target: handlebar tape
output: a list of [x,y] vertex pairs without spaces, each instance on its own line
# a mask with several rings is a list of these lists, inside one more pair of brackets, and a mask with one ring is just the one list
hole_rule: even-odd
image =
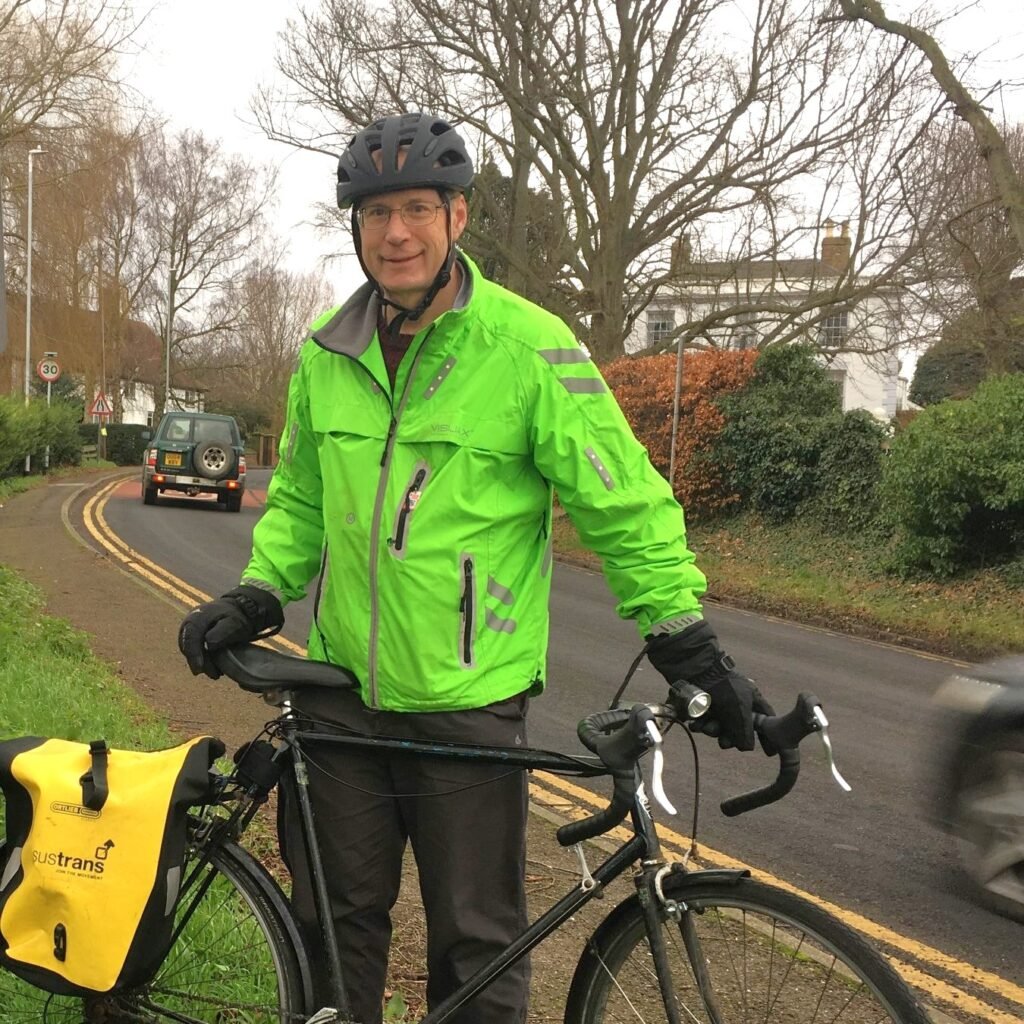
[[[578,736],[585,747],[597,755],[610,770],[613,778],[613,795],[608,807],[587,818],[561,826],[555,834],[561,846],[570,846],[608,831],[624,819],[632,806],[635,789],[634,774],[637,761],[650,742],[639,732],[643,722],[652,716],[642,708],[637,711],[622,709],[600,712],[590,715],[578,724]],[[635,723],[638,728],[629,727]]]
[[793,710],[779,716],[754,715],[754,729],[762,739],[762,746],[768,751],[778,751],[780,766],[777,778],[766,787],[723,801],[720,806],[723,813],[731,817],[776,801],[786,795],[795,785],[800,769],[800,758],[798,746],[802,739],[820,729],[813,710],[821,703],[813,694],[801,693]]

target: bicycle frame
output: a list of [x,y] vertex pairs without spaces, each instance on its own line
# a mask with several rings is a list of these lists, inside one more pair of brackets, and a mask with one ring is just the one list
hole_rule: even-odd
[[[289,712],[276,722],[276,733],[290,762],[296,786],[296,795],[313,887],[316,912],[327,956],[332,996],[343,1020],[351,1016],[330,907],[324,865],[321,857],[309,787],[307,764],[302,748],[304,742],[326,743],[441,759],[543,770],[585,777],[608,775],[610,771],[600,762],[535,748],[504,748],[451,743],[369,737],[303,728]],[[635,882],[646,912],[650,940],[670,1024],[680,1024],[677,1007],[667,992],[668,977],[664,967],[664,941],[657,924],[662,902],[658,890],[659,873],[664,869],[660,846],[644,791],[639,765],[635,770],[635,796],[631,810],[633,836],[592,872],[593,885],[585,882],[571,890],[437,1007],[420,1020],[420,1024],[443,1024],[463,1005],[542,942],[635,862],[641,863]]]

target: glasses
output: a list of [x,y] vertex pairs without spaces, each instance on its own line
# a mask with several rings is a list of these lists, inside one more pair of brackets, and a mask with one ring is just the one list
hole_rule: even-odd
[[380,231],[386,229],[393,213],[399,213],[404,224],[411,227],[420,227],[432,224],[436,219],[438,210],[445,208],[445,204],[433,204],[422,201],[411,201],[396,209],[382,204],[363,205],[355,212],[361,228],[368,231]]

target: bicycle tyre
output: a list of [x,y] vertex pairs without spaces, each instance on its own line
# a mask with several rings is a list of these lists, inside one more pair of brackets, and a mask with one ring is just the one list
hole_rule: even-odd
[[[679,1019],[692,1024],[786,1024],[833,1020],[837,1024],[929,1024],[929,1019],[910,990],[880,953],[840,920],[805,899],[752,879],[726,876],[714,880],[698,873],[670,875],[664,887],[666,897],[686,905],[681,922],[662,922]],[[666,1022],[667,1014],[660,994],[639,898],[635,895],[617,906],[591,937],[577,967],[567,1002],[565,1024],[611,1024],[618,1021]],[[686,920],[692,923],[700,952],[696,957],[713,997],[708,1001],[701,995],[683,933]]]
[[[35,988],[0,968],[0,1004],[4,1024],[88,1024],[94,1021],[143,1024],[222,1024],[228,1021],[244,1021],[248,1024],[295,1024],[308,1018],[309,967],[296,922],[276,882],[252,856],[232,842],[216,847],[204,872],[213,875],[210,886],[152,981],[144,987],[90,1000],[54,995]],[[189,905],[186,895],[180,906]]]

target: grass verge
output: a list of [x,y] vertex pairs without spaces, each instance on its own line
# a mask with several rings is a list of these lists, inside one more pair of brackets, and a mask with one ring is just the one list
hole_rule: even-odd
[[37,735],[87,741],[103,737],[112,745],[137,749],[151,749],[170,746],[176,741],[164,723],[138,698],[118,680],[109,666],[90,652],[87,635],[71,627],[66,621],[43,614],[43,594],[7,567],[0,565],[0,649],[5,653],[0,665],[0,736]]
[[100,469],[115,469],[119,468],[115,463],[104,460],[94,459],[85,459],[80,466],[71,466],[55,469],[47,474],[35,474],[27,476],[12,476],[5,478],[0,478],[0,501],[38,486],[50,483],[54,480],[73,479],[84,472],[92,471]]
[[[957,580],[942,582],[900,580],[883,572],[877,544],[867,537],[856,539],[836,537],[803,520],[772,527],[747,514],[714,524],[688,526],[688,541],[709,581],[708,597],[723,602],[837,630],[974,661],[1024,649],[1024,590],[1019,583],[1020,565],[979,571]],[[599,570],[599,561],[585,549],[568,517],[558,516],[554,526],[555,553],[563,560]]]

